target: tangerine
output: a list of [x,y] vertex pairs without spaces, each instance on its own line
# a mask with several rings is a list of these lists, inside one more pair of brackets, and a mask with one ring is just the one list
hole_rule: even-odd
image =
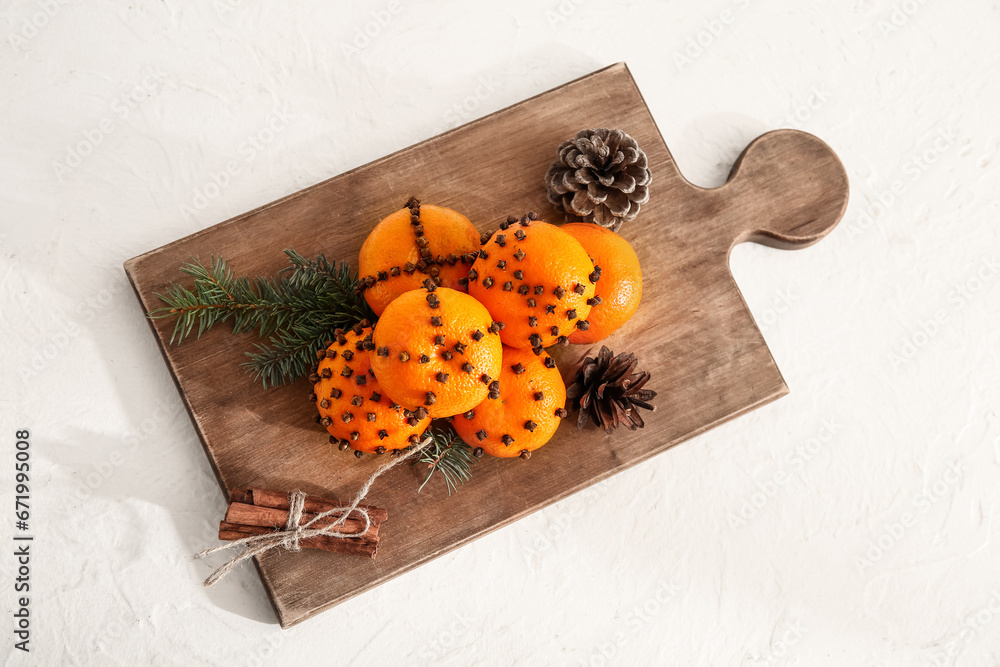
[[493,321],[485,307],[469,295],[450,288],[438,287],[428,278],[423,289],[409,291],[399,296],[386,307],[375,328],[373,341],[376,351],[371,364],[387,394],[394,400],[418,416],[447,417],[466,411],[488,397],[500,371],[501,357],[500,324]]
[[566,387],[553,358],[544,352],[537,356],[529,349],[504,346],[501,371],[499,377],[499,400],[486,400],[453,420],[452,424],[459,436],[473,447],[481,449],[492,456],[529,458],[530,453],[548,442],[565,416]]
[[364,453],[381,453],[402,449],[416,442],[430,424],[430,418],[415,419],[404,414],[401,406],[390,399],[371,370],[372,352],[372,329],[358,324],[353,330],[336,332],[336,340],[317,352],[318,366],[310,379],[314,384],[314,392],[309,398],[316,403],[320,422],[330,434],[332,441],[340,441],[341,449],[353,448],[359,457]]
[[569,335],[576,330],[589,328],[588,318],[601,270],[594,266],[580,242],[558,227],[539,220],[533,213],[519,219],[510,216],[482,247],[468,275],[469,293],[485,305],[494,319],[505,323],[501,338],[505,345],[521,348],[530,347],[537,354],[554,343],[568,343]]
[[381,220],[368,235],[360,250],[358,268],[364,297],[376,314],[381,315],[387,305],[400,294],[419,288],[427,277],[432,278],[438,285],[465,292],[464,282],[480,244],[480,234],[465,216],[451,209],[430,205],[421,205],[418,199],[411,198],[404,207]]
[[575,344],[595,343],[611,335],[635,314],[641,300],[643,283],[639,259],[634,249],[624,238],[611,230],[592,223],[572,223],[563,225],[561,229],[572,236],[580,243],[591,258],[602,270],[600,282],[596,286],[595,303],[587,318],[590,325],[588,329],[574,331],[569,338],[569,342]]

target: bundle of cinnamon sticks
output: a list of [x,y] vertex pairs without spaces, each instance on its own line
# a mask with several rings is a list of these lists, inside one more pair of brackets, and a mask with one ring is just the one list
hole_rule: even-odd
[[[233,490],[225,518],[220,524],[219,539],[227,541],[284,530],[289,519],[290,497],[288,493],[259,489],[241,489]],[[341,538],[324,535],[300,539],[299,546],[344,554],[375,557],[379,541],[379,525],[388,518],[386,510],[371,506],[359,506],[368,512],[371,524],[365,532],[365,518],[355,511],[334,530],[340,533],[356,534],[356,537]],[[348,502],[307,495],[299,525],[305,525],[317,515],[335,508],[350,506]],[[312,524],[311,528],[323,528],[338,520],[342,514],[335,513]]]

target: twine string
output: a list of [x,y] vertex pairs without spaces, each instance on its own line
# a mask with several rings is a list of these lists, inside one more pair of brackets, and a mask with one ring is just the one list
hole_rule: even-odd
[[[332,508],[317,515],[300,526],[306,494],[298,489],[290,494],[289,516],[284,529],[261,535],[255,535],[228,542],[222,545],[204,550],[196,554],[195,558],[204,558],[214,553],[242,547],[242,550],[218,568],[205,580],[204,585],[210,587],[226,576],[244,561],[280,547],[293,551],[301,551],[299,540],[319,536],[338,538],[349,538],[362,536],[371,528],[371,518],[367,509],[359,507],[377,478],[395,466],[426,448],[433,441],[429,435],[414,448],[377,468],[356,494],[348,506]],[[364,520],[364,528],[359,532],[347,533],[336,530],[352,515]],[[320,528],[310,527],[316,522],[339,512],[339,517],[327,526]]]

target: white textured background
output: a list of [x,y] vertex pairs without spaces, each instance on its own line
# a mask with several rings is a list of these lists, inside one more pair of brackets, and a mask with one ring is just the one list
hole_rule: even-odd
[[[1000,235],[998,231],[1000,60],[1000,4],[996,0],[611,2],[601,1],[269,3],[232,0],[141,2],[18,0],[0,6],[0,459],[2,526],[0,652],[11,665],[417,664],[632,665],[1000,665],[1000,484]],[[249,566],[208,592],[199,585],[211,566],[190,557],[211,540],[224,501],[121,268],[121,261],[621,59],[627,61],[682,171],[698,185],[720,185],[741,148],[763,131],[790,126],[814,132],[838,150],[852,179],[852,201],[844,222],[821,244],[795,253],[743,245],[731,258],[735,275],[791,389],[791,395],[286,632],[279,631],[257,574]],[[25,657],[12,646],[13,431],[29,427],[33,445],[33,652]],[[283,127],[258,148],[245,143],[269,124]],[[218,189],[210,184],[231,160],[240,172]]]

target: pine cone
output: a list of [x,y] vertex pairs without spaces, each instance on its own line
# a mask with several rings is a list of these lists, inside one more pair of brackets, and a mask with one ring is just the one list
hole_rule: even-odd
[[567,212],[615,231],[626,221],[630,221],[638,215],[641,205],[646,203],[649,197],[648,188],[651,178],[646,156],[631,136],[618,129],[591,129],[578,132],[576,137],[561,144],[558,150],[558,160],[551,165],[545,177],[549,201],[563,207]]
[[567,402],[580,413],[576,424],[581,430],[589,419],[609,433],[620,425],[633,430],[644,427],[644,422],[638,412],[639,408],[652,411],[656,408],[648,402],[657,395],[655,391],[642,389],[651,376],[647,370],[633,375],[637,362],[634,353],[616,355],[603,345],[596,359],[589,357],[585,359],[573,382],[567,390]]

